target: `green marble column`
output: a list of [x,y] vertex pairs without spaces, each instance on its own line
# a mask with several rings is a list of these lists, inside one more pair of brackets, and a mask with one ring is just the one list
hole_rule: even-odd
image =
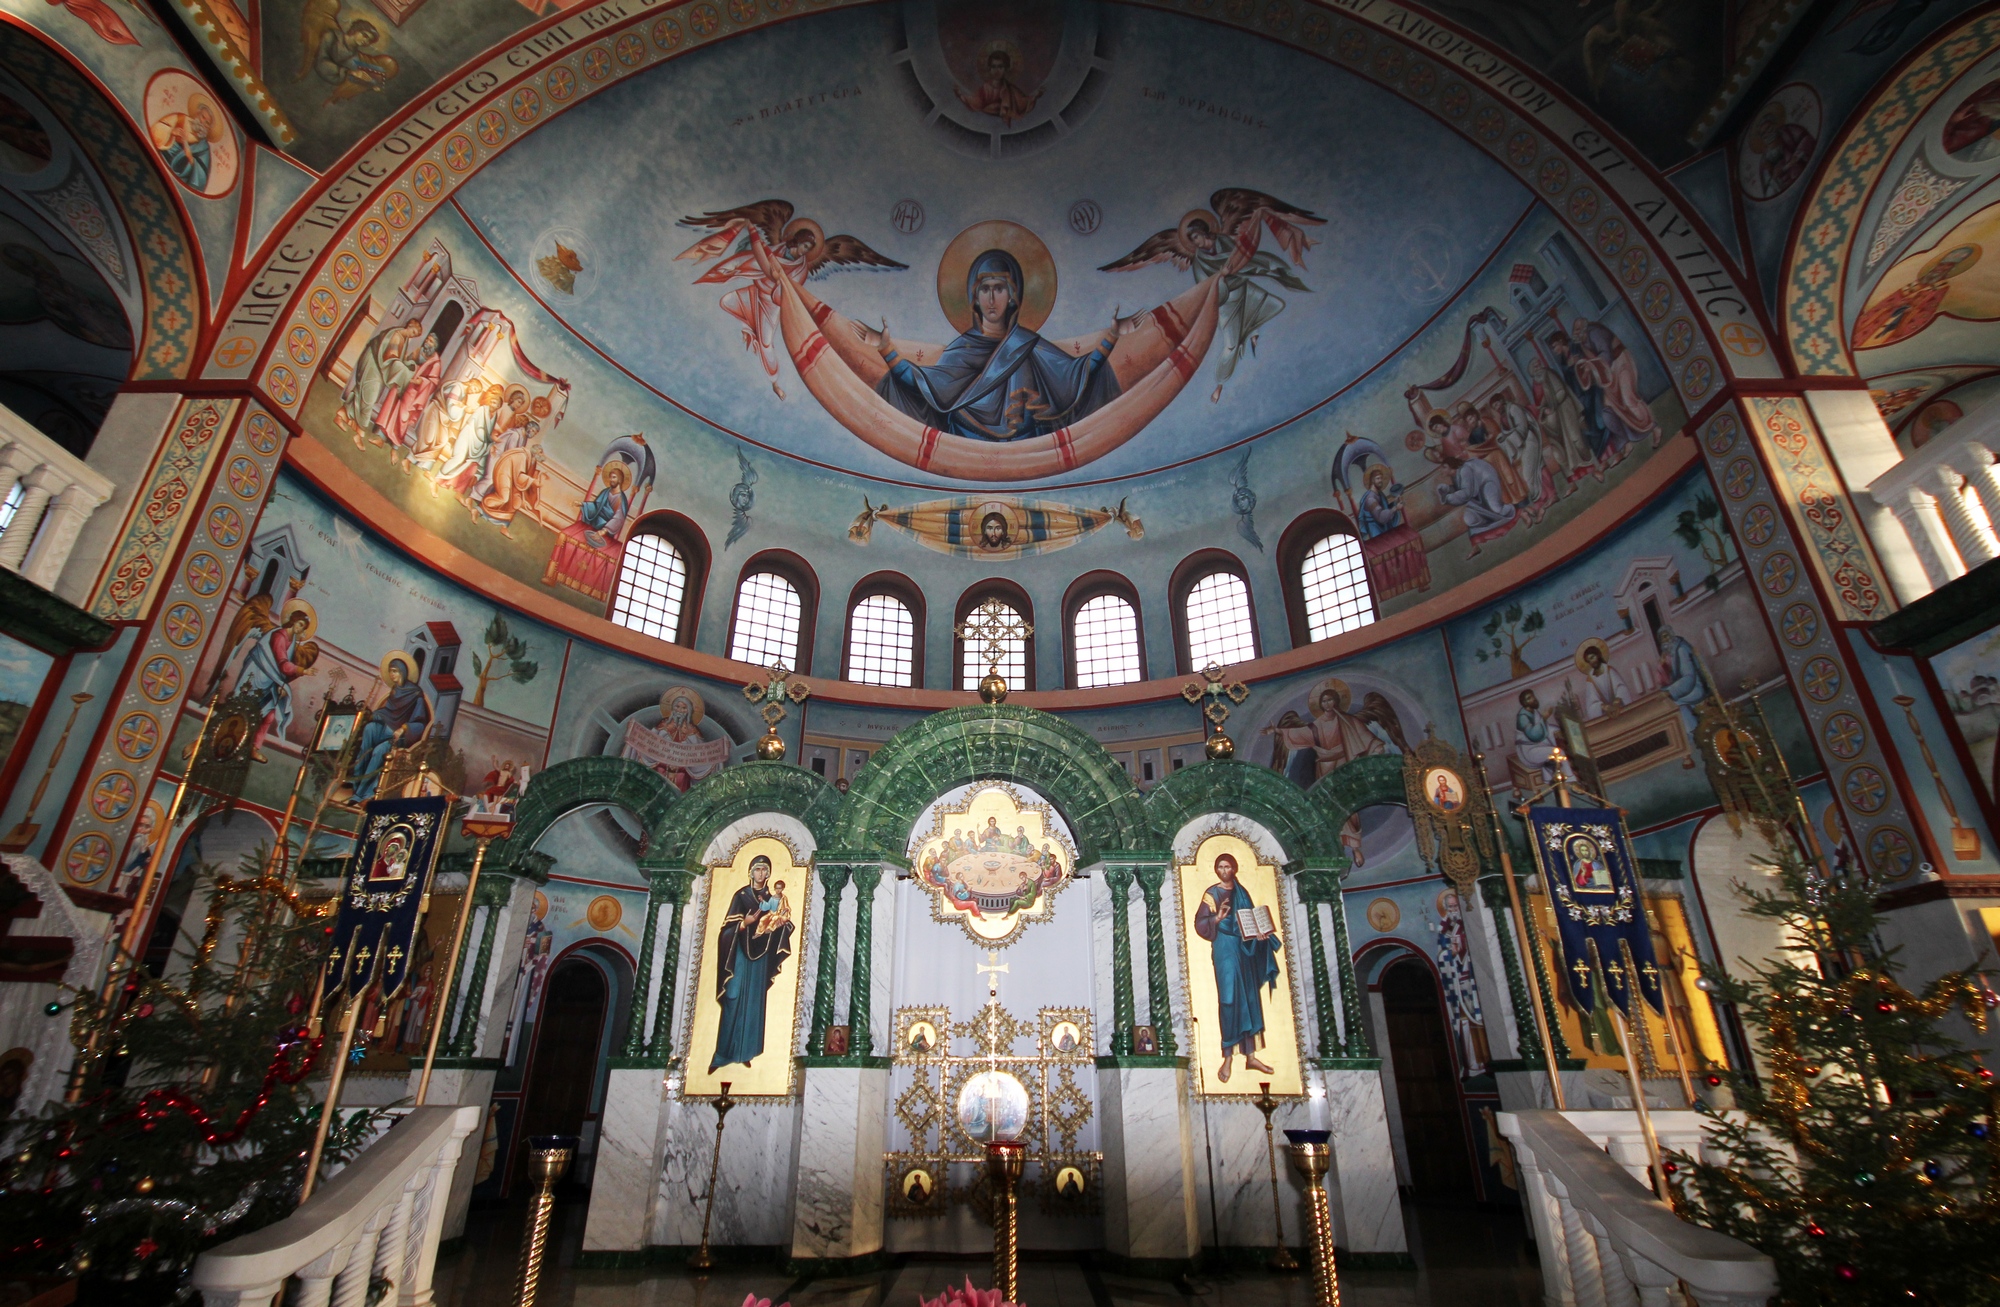
[[1524,1062],[1538,1062],[1542,1056],[1536,1025],[1514,941],[1512,924],[1504,886],[1497,874],[1482,877],[1478,883],[1482,898],[1489,911],[1505,970],[1517,1035],[1517,1057]]
[[[502,910],[511,896],[516,882],[510,877],[496,875],[482,882],[475,893],[474,906],[486,909],[476,954],[462,1000],[456,995],[450,996],[452,1025],[448,1027],[452,1034],[447,1051],[449,1056],[463,1058],[474,1057],[478,1023]],[[466,947],[472,947],[469,935]]]
[[1130,867],[1106,866],[1105,874],[1112,910],[1114,1001],[1113,1023],[1110,1044],[1112,1056],[1131,1056],[1135,1007],[1130,954],[1129,925],[1129,898],[1135,871]]
[[856,891],[855,951],[851,970],[849,1017],[851,1055],[862,1058],[872,1056],[872,898],[882,879],[882,869],[878,864],[852,867],[852,876]]
[[832,1022],[837,976],[837,956],[841,897],[850,875],[850,867],[838,864],[823,864],[817,869],[825,895],[815,988],[813,1016],[808,1045],[809,1054],[816,1057],[825,1055],[826,1032]]
[[1136,868],[1136,876],[1141,886],[1147,933],[1147,966],[1149,989],[1149,1022],[1154,1026],[1159,1056],[1175,1057],[1178,1046],[1172,1014],[1172,1003],[1167,966],[1161,898],[1167,871],[1165,864]]
[[1345,914],[1344,893],[1335,896],[1330,902],[1334,927],[1335,945],[1345,1031],[1345,1056],[1349,1058],[1371,1058],[1375,1056],[1354,967]]
[[662,901],[656,884],[647,901],[645,920],[638,952],[624,1038],[620,1051],[620,1056],[629,1058],[642,1056],[645,1042],[645,1028],[652,977],[656,928]]
[[673,1011],[676,992],[684,911],[696,874],[676,869],[655,873],[654,896],[670,905],[669,929],[661,964],[662,971],[651,1037],[646,1046],[646,1055],[658,1058],[670,1058],[672,1054]]
[[1312,979],[1318,1020],[1318,1047],[1322,1057],[1337,1056],[1342,1046],[1334,1011],[1333,991],[1325,960],[1325,946],[1320,915],[1320,901],[1305,900],[1309,929]]

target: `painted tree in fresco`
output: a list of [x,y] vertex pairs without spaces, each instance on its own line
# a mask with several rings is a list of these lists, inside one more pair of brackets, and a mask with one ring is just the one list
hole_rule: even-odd
[[1475,656],[1480,661],[1496,660],[1503,657],[1508,658],[1510,678],[1526,677],[1533,670],[1522,657],[1523,652],[1545,625],[1545,617],[1539,608],[1525,611],[1520,603],[1516,602],[1492,614],[1482,628],[1486,643],[1474,648]]
[[529,646],[524,638],[514,636],[504,615],[496,613],[483,632],[482,639],[487,651],[484,659],[476,652],[472,654],[472,665],[477,681],[472,705],[484,707],[488,686],[496,680],[511,680],[519,684],[525,684],[533,680],[539,671],[539,664],[527,657]]
[[1721,514],[1718,502],[1705,491],[1697,495],[1694,508],[1680,511],[1673,533],[1687,548],[1698,551],[1711,568],[1703,583],[1712,591],[1719,589],[1718,571],[1730,561],[1729,539],[1721,528]]

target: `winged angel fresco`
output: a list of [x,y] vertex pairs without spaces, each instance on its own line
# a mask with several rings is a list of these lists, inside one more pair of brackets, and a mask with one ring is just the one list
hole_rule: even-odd
[[[1313,243],[1304,230],[1325,220],[1259,191],[1229,187],[1211,195],[1212,209],[1194,211],[1103,271],[1128,271],[1167,261],[1194,274],[1195,285],[1172,300],[1128,317],[1113,311],[1105,328],[1068,339],[1048,340],[1037,331],[1053,307],[1057,277],[1050,251],[1031,231],[1007,221],[977,222],[953,239],[937,274],[940,305],[959,334],[946,345],[913,340],[838,313],[806,287],[809,281],[836,268],[907,269],[851,236],[834,236],[778,199],[683,219],[683,225],[710,232],[677,258],[713,262],[695,284],[735,283],[718,305],[742,324],[745,346],[757,355],[781,399],[776,348],[780,339],[808,390],[843,425],[874,448],[916,468],[974,480],[1018,480],[1057,474],[1097,459],[1131,439],[1176,397],[1220,338],[1217,391],[1285,302],[1272,287],[1309,290],[1292,270]],[[1284,255],[1259,248],[1267,231]]]

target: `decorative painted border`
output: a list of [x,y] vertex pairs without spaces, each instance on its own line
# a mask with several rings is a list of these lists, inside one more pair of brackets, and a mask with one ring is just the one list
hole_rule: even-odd
[[1797,370],[1806,375],[1859,375],[1845,338],[1842,310],[1845,273],[1862,210],[1908,127],[1919,120],[1965,69],[2000,46],[2000,12],[1989,12],[1943,34],[1908,62],[1891,83],[1870,101],[1826,158],[1799,219],[1799,235],[1783,280],[1782,322]]
[[134,352],[130,380],[170,380],[188,376],[202,322],[192,241],[179,220],[179,210],[152,158],[140,149],[131,127],[78,72],[31,35],[0,21],[0,61],[38,90],[103,178],[138,248],[145,307],[144,330]]
[[[564,15],[483,62],[443,92],[382,130],[372,147],[327,180],[293,226],[273,235],[242,300],[229,313],[205,372],[214,377],[254,377],[278,408],[296,416],[314,367],[403,242],[481,166],[520,135],[598,91],[712,41],[795,15],[795,0],[729,0],[726,17],[709,0],[688,0],[633,14],[615,2]],[[1187,0],[1178,8],[1294,46],[1371,80],[1435,115],[1509,167],[1597,256],[1650,331],[1690,412],[1713,393],[1729,373],[1773,377],[1778,366],[1748,296],[1663,185],[1560,95],[1445,25],[1405,9],[1364,0],[1354,16],[1313,3],[1227,1],[1224,13],[1207,13],[1212,0]],[[805,0],[805,10],[828,9],[862,0]]]
[[150,611],[155,581],[167,555],[176,547],[190,520],[186,511],[207,481],[213,460],[222,443],[215,438],[225,429],[239,400],[222,398],[183,401],[140,495],[135,495],[122,538],[101,578],[91,607],[95,615],[110,620],[144,620]]
[[168,0],[188,27],[201,41],[213,62],[235,88],[243,102],[255,113],[279,145],[288,147],[299,139],[299,133],[272,96],[243,51],[239,50],[211,9],[210,0]]
[[1841,621],[1872,621],[1887,615],[1894,605],[1882,582],[1880,565],[1866,539],[1856,527],[1852,503],[1833,468],[1816,425],[1803,399],[1797,396],[1746,398],[1745,405],[1757,424],[1765,457],[1781,478],[1787,491],[1786,507],[1797,534],[1810,543],[1812,560],[1826,591],[1840,607]]
[[[192,399],[184,402],[177,429],[199,421],[211,434],[207,490],[193,512],[179,513],[173,569],[155,590],[159,614],[131,654],[124,683],[76,792],[83,797],[68,815],[66,827],[52,836],[43,859],[73,883],[89,884],[131,856],[132,831],[142,807],[135,799],[152,794],[156,777],[179,768],[171,748],[185,709],[192,707],[193,677],[267,498],[286,442],[285,428],[259,405],[238,400]],[[213,433],[228,429],[235,423],[228,440],[212,439]],[[195,503],[196,478],[182,503]],[[170,548],[162,545],[156,558],[169,557]]]
[[1847,660],[1795,553],[1799,548],[1776,493],[1734,406],[1723,406],[1702,426],[1699,438],[1718,497],[1783,658],[1794,695],[1851,837],[1874,871],[1893,881],[1912,875],[1920,859],[1902,794],[1890,783],[1877,792],[1845,786],[1844,777],[1895,776],[1856,689],[1856,673]]

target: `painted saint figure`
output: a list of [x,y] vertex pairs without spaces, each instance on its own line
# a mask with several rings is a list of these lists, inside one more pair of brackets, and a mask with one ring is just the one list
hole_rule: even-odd
[[1670,626],[1662,625],[1657,634],[1661,673],[1667,697],[1679,707],[1688,749],[1682,765],[1685,770],[1696,766],[1692,743],[1699,735],[1699,708],[1708,696],[1708,688],[1693,646],[1685,639],[1677,635]]
[[202,97],[192,97],[185,112],[168,114],[151,125],[152,140],[169,170],[195,191],[205,193],[212,166],[210,139],[215,130],[215,107]]
[[[781,886],[775,893],[770,885],[773,864],[767,855],[754,856],[749,867],[750,884],[740,887],[731,897],[717,944],[719,952],[716,999],[721,1009],[716,1045],[709,1069],[711,1073],[724,1066],[740,1063],[746,1066],[765,1049],[767,994],[791,951],[794,926],[783,906]],[[766,906],[777,899],[775,908]]]
[[1205,890],[1195,916],[1195,932],[1210,944],[1216,987],[1222,1055],[1216,1079],[1227,1083],[1235,1055],[1241,1052],[1246,1068],[1271,1076],[1275,1070],[1256,1055],[1264,1042],[1265,1023],[1262,991],[1268,987],[1275,994],[1279,973],[1276,955],[1283,943],[1274,935],[1245,934],[1243,913],[1257,907],[1247,889],[1238,882],[1238,865],[1233,855],[1225,853],[1217,856],[1213,868],[1218,882]]
[[996,117],[1009,127],[1032,112],[1040,94],[1024,90],[1013,80],[1016,58],[1008,42],[993,42],[986,50],[981,84],[971,92],[955,87],[958,97],[965,106],[975,112]]
[[1584,720],[1594,720],[1618,711],[1630,701],[1630,692],[1620,673],[1607,661],[1608,648],[1600,638],[1584,642],[1577,655],[1576,662],[1586,681],[1582,699]]
[[1019,261],[1005,250],[988,249],[973,260],[967,274],[967,298],[973,313],[972,325],[944,348],[935,364],[918,365],[897,351],[885,320],[880,330],[856,323],[855,330],[864,343],[880,352],[888,371],[875,389],[878,395],[907,416],[931,427],[972,439],[1007,441],[1048,435],[1107,405],[1119,395],[1119,381],[1106,362],[1125,323],[1105,329],[1089,352],[1075,358],[1018,322],[1025,294],[1025,275]]
[[393,751],[414,746],[425,738],[432,720],[431,707],[425,692],[415,681],[416,667],[409,655],[397,650],[384,659],[382,674],[390,690],[381,705],[373,709],[359,736],[349,776],[353,786],[353,800],[358,803],[374,797],[386,762]]

